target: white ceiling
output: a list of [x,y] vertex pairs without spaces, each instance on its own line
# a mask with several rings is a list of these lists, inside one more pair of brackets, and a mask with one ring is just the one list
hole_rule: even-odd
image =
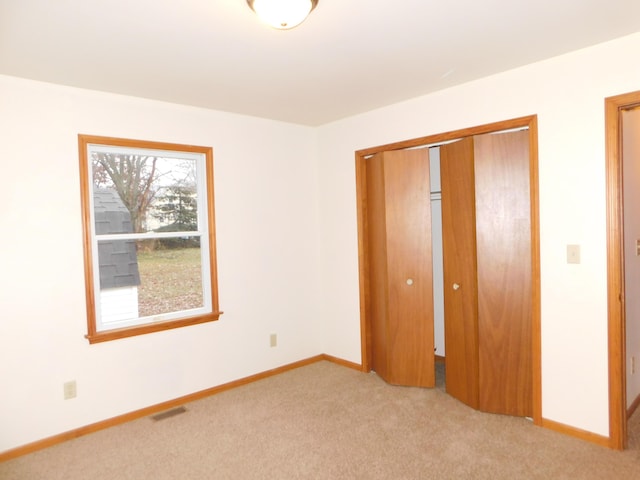
[[598,43],[640,31],[640,0],[321,0],[308,19],[294,30],[278,31],[261,24],[243,0],[0,0],[0,73],[61,84],[137,96],[315,126]]

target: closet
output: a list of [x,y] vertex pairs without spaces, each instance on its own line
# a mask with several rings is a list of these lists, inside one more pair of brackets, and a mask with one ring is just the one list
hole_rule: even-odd
[[[446,392],[477,410],[519,416],[533,417],[532,303],[533,295],[531,174],[530,133],[526,128],[514,131],[475,134],[444,142],[439,147],[441,184]],[[359,181],[360,189],[365,191],[365,208],[361,208],[361,251],[364,255],[365,317],[364,327],[368,366],[390,384],[434,387],[434,314],[431,217],[429,170],[429,148],[417,146],[377,152],[363,158],[365,175]]]

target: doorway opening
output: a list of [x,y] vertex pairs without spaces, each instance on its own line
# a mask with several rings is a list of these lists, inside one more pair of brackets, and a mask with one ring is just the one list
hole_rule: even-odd
[[[640,281],[634,276],[640,269],[635,260],[640,250],[640,227],[634,220],[640,212],[635,196],[640,189],[640,181],[633,171],[640,168],[637,163],[640,156],[640,91],[606,98],[605,100],[606,162],[607,190],[607,280],[608,314],[609,378],[609,447],[621,450],[627,448],[627,420],[640,404],[640,389],[634,380],[640,347],[640,302],[635,295],[628,295],[629,289],[632,285],[636,287]],[[632,123],[637,126],[630,129]]]
[[[356,152],[356,181],[358,222],[361,337],[362,365],[364,371],[371,371],[373,365],[372,288],[370,281],[370,250],[368,230],[370,218],[368,214],[370,208],[367,192],[367,160],[373,156],[385,152],[432,147],[442,145],[468,137],[514,130],[528,130],[529,146],[530,224],[531,292],[531,367],[532,417],[535,424],[542,425],[541,404],[540,299],[539,223],[538,204],[537,154],[537,116],[528,116],[466,129],[448,132],[362,150]],[[441,362],[435,361],[436,382],[442,381],[443,370]],[[432,201],[438,192],[432,190]],[[442,360],[436,350],[436,360]]]

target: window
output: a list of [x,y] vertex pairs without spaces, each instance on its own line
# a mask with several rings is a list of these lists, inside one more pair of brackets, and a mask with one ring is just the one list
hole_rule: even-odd
[[213,189],[212,148],[83,135],[79,135],[79,147],[86,289],[88,340],[93,343],[217,320],[221,313],[218,309]]

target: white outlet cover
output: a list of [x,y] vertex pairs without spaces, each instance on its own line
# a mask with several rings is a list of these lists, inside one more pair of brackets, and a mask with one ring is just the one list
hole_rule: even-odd
[[74,398],[77,396],[77,389],[76,382],[74,381],[70,381],[63,384],[64,398],[66,400]]

